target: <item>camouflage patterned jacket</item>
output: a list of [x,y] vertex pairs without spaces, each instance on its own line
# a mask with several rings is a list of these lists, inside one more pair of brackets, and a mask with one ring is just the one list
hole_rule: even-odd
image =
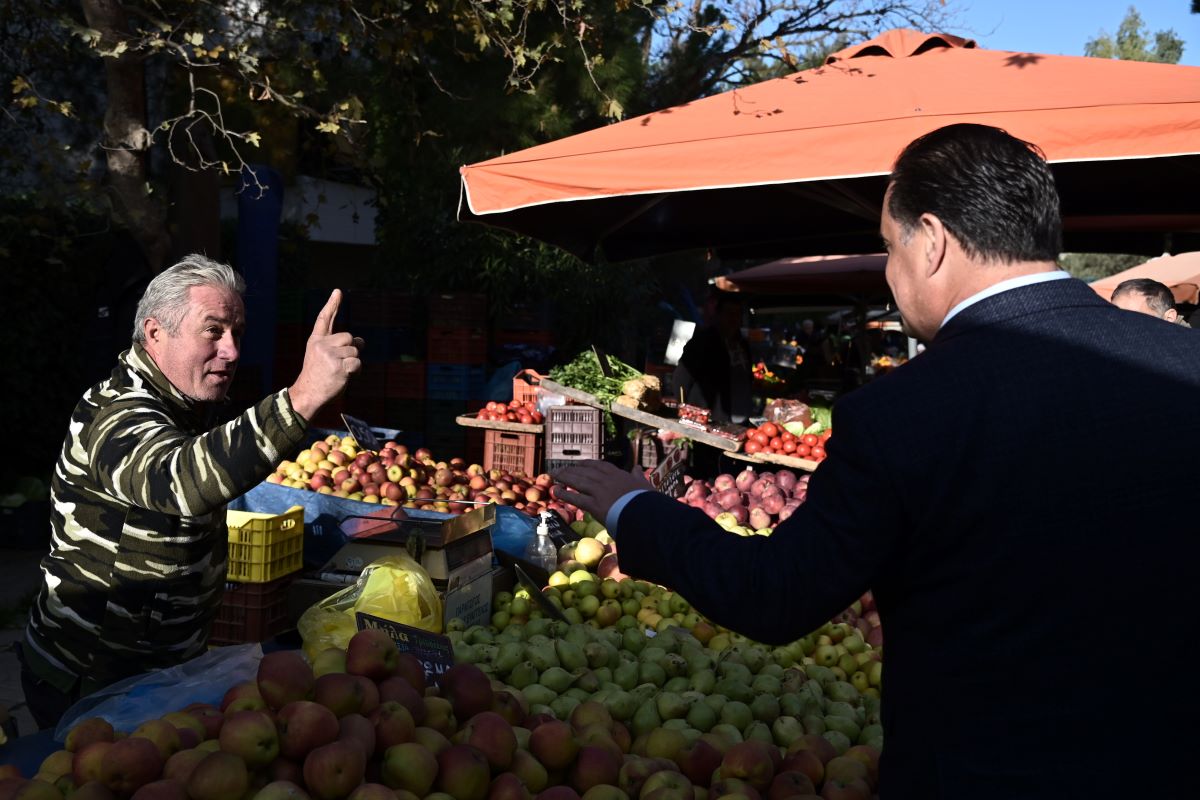
[[36,675],[67,693],[81,677],[83,695],[129,675],[182,662],[202,652],[225,584],[227,548],[226,503],[260,482],[277,460],[300,445],[307,423],[293,411],[286,391],[276,392],[225,425],[208,431],[200,408],[173,387],[142,348],[136,344],[122,355],[110,378],[89,390],[76,406],[51,485],[51,550],[41,565],[46,577],[34,604],[26,634],[25,655]]

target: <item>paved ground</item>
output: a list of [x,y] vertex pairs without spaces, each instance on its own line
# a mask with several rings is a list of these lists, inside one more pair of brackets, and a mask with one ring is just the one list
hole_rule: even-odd
[[38,565],[43,553],[35,550],[0,549],[0,704],[8,708],[17,722],[19,734],[23,736],[36,732],[36,727],[32,718],[23,706],[24,698],[20,683],[20,674],[17,660],[10,648],[11,643],[20,638],[25,620],[24,608],[31,594],[40,583],[41,575]]

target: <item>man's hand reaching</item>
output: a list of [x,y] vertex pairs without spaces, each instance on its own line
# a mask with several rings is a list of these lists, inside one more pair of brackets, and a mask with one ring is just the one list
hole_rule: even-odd
[[553,491],[554,497],[574,505],[588,512],[602,524],[606,524],[607,515],[612,506],[629,491],[653,489],[642,476],[632,474],[604,461],[587,460],[556,470],[553,474],[556,484]]

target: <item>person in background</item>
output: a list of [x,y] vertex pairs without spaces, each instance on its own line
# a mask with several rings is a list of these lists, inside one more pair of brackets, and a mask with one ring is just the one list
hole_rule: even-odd
[[739,297],[725,293],[715,293],[705,306],[707,324],[695,333],[684,349],[674,375],[673,386],[683,390],[684,402],[710,410],[710,421],[744,423],[752,412],[752,367],[749,349],[742,335],[743,306]]
[[[1061,213],[1052,171],[1034,147],[994,127],[959,123],[930,132],[907,146],[896,161],[883,201],[881,232],[889,253],[885,274],[909,334],[929,344],[923,356],[839,399],[825,461],[811,476],[806,501],[769,536],[732,537],[703,512],[654,491],[640,478],[603,461],[583,461],[556,471],[554,494],[604,520],[617,545],[622,573],[671,587],[709,618],[760,642],[782,644],[812,632],[871,589],[888,643],[882,693],[883,748],[878,789],[882,800],[1035,800],[1068,797],[1190,798],[1197,793],[1191,757],[1200,743],[1192,717],[1172,702],[1137,703],[1135,729],[1153,732],[1156,769],[1130,756],[1130,716],[1113,708],[1114,687],[1146,671],[1146,631],[1187,631],[1200,577],[1200,539],[1193,534],[1191,498],[1200,482],[1200,465],[1187,448],[1162,444],[1200,440],[1200,352],[1190,331],[1117,309],[1055,264],[1061,247]],[[1200,639],[1181,634],[1170,638],[1170,664],[1191,664],[1200,656]],[[1137,430],[1116,447],[1105,433],[1123,425]]]
[[1169,288],[1160,282],[1146,278],[1137,278],[1124,281],[1116,287],[1111,298],[1111,303],[1121,309],[1147,314],[1169,322],[1179,322],[1180,318],[1175,306],[1174,296]]
[[342,391],[351,373],[359,371],[361,340],[333,330],[341,295],[336,289],[317,319],[307,345],[301,372],[291,387],[272,394],[231,421],[214,429],[210,420],[234,381],[245,323],[243,279],[228,266],[193,254],[153,278],[137,306],[132,342],[108,378],[86,392],[75,408],[51,484],[51,547],[41,566],[45,578],[33,604],[20,651],[22,684],[29,709],[40,728],[51,727],[76,700],[127,676],[180,663],[205,652],[209,627],[224,592],[227,551],[226,503],[259,483],[279,459],[296,450],[304,438],[309,419]]

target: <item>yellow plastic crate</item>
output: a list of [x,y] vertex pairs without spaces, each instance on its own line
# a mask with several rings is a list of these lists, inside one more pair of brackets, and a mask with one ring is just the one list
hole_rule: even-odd
[[274,515],[266,513],[227,510],[228,538],[228,557],[227,580],[245,583],[266,583],[299,570],[303,562],[304,510],[302,506],[294,506],[282,514]]

